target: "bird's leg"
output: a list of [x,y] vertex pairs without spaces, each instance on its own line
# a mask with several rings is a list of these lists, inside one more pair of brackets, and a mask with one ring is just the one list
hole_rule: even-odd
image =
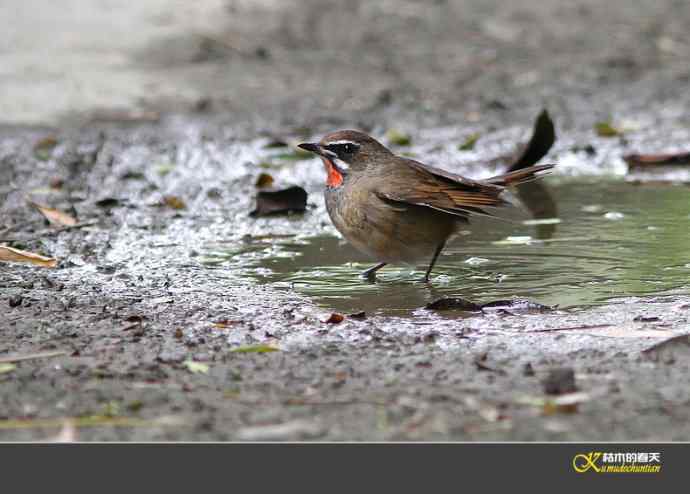
[[376,272],[383,267],[387,265],[387,263],[383,262],[382,262],[362,272],[361,276],[369,280],[370,281],[374,281],[376,278]]
[[442,241],[437,248],[432,258],[423,280],[425,283],[429,283],[429,278],[433,268],[439,256],[445,245],[445,241]]

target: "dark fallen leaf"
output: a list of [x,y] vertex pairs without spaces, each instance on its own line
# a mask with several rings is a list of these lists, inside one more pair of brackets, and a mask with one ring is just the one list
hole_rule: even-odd
[[508,169],[508,171],[513,171],[525,168],[535,164],[546,155],[555,142],[556,137],[554,124],[545,108],[537,118],[534,124],[532,136],[519,157]]
[[342,322],[345,318],[345,316],[341,314],[337,313],[332,313],[330,316],[324,323],[331,324],[337,324]]
[[431,310],[436,310],[440,311],[447,310],[456,310],[476,312],[481,310],[481,306],[465,299],[459,298],[452,297],[448,298],[441,298],[426,305],[425,308]]
[[200,112],[206,112],[210,111],[213,107],[213,100],[208,97],[202,97],[193,103],[192,107],[193,111]]
[[506,372],[504,370],[495,368],[488,365],[483,361],[486,359],[479,358],[474,360],[474,363],[478,371],[486,371],[496,373],[500,375],[506,375]]
[[486,107],[490,109],[497,110],[506,110],[509,108],[507,104],[497,99],[492,99],[486,103]]
[[123,180],[144,180],[146,177],[144,173],[137,171],[126,171],[120,178]]
[[353,314],[348,314],[347,317],[351,319],[362,320],[366,318],[366,313],[363,311],[359,311],[361,312],[351,313]]
[[586,144],[588,145],[581,146],[577,145],[572,147],[570,150],[571,152],[576,153],[583,152],[587,154],[588,156],[592,156],[596,155],[597,151],[595,147],[590,144]]
[[270,149],[288,147],[288,142],[284,140],[277,138],[273,138],[263,146],[265,150],[266,149]]
[[609,122],[599,122],[595,124],[595,130],[598,136],[603,137],[614,137],[618,136],[622,134],[621,130],[613,126],[613,124]]
[[109,209],[120,205],[120,200],[115,198],[110,197],[106,197],[95,202],[95,205],[100,208]]
[[463,143],[458,146],[459,151],[468,151],[474,149],[476,143],[480,137],[480,133],[473,133],[468,136]]
[[531,377],[535,375],[535,372],[531,363],[528,362],[524,365],[523,370],[523,376],[527,377]]
[[49,183],[49,187],[54,190],[59,190],[63,188],[64,184],[64,180],[60,177],[55,177],[51,179]]
[[47,161],[52,156],[52,152],[54,148],[58,145],[57,139],[53,136],[48,136],[37,141],[33,148],[34,156],[38,159],[42,161]]
[[551,395],[557,395],[575,392],[577,389],[575,381],[575,374],[573,368],[558,368],[550,370],[543,382],[543,388],[545,393]]
[[13,308],[21,305],[23,301],[23,297],[20,295],[14,295],[9,298],[9,306]]
[[274,182],[274,179],[270,174],[266,173],[261,173],[257,178],[255,185],[258,188],[264,188],[272,186]]
[[661,320],[661,318],[654,316],[646,316],[638,315],[640,316],[636,316],[633,320],[635,322],[656,322]]
[[133,400],[127,404],[127,408],[128,410],[133,412],[137,412],[141,410],[144,404],[141,400]]
[[637,169],[658,166],[690,166],[690,152],[685,152],[681,153],[659,154],[632,154],[624,156],[623,158],[631,169]]
[[422,336],[422,337],[418,339],[418,342],[420,342],[428,344],[436,342],[439,336],[439,333],[435,331],[430,331]]
[[256,208],[250,214],[250,216],[257,217],[275,214],[293,212],[302,212],[306,210],[307,198],[307,192],[301,187],[297,186],[293,186],[285,189],[275,190],[263,190],[258,192],[256,202]]
[[533,302],[526,299],[512,299],[508,300],[501,300],[489,302],[481,305],[481,310],[512,311],[545,312],[552,310],[556,307],[548,306]]

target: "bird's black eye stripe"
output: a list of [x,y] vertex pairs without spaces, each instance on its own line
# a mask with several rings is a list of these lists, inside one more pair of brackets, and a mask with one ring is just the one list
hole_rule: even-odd
[[356,152],[360,145],[353,143],[333,143],[335,144],[330,144],[324,147],[339,156],[350,155]]

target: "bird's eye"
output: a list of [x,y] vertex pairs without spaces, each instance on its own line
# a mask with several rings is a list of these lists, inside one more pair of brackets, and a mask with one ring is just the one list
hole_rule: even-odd
[[340,143],[332,144],[325,147],[341,157],[352,155],[356,152],[359,146],[357,144],[348,142],[344,143]]

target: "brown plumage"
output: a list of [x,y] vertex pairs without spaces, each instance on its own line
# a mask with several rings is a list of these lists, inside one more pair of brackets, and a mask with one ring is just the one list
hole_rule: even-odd
[[469,217],[475,214],[493,216],[496,209],[511,204],[502,197],[506,188],[537,179],[538,173],[549,170],[555,165],[537,165],[483,180],[473,180],[396,155],[370,136],[356,131],[346,130],[328,134],[318,143],[304,143],[299,147],[319,154],[329,174],[325,194],[326,206],[334,225],[352,245],[377,260],[379,264],[363,273],[368,277],[374,277],[376,271],[388,263],[413,262],[426,257],[432,259],[424,277],[427,282],[436,260],[446,242]]

